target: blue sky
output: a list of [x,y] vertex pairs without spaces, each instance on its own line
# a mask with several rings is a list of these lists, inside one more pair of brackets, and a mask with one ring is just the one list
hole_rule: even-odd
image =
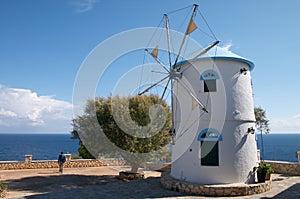
[[13,0],[1,0],[0,6],[0,133],[8,132],[67,132],[71,130],[73,86],[80,66],[86,57],[97,45],[115,34],[134,28],[151,27],[157,26],[163,14],[196,3],[216,35],[218,39],[222,41],[221,46],[229,48],[233,52],[254,61],[256,67],[252,73],[255,104],[265,108],[271,123],[273,132],[300,132],[300,110],[299,106],[300,92],[299,75],[300,69],[298,61],[300,40],[300,0],[254,0],[250,1],[234,0],[221,1],[211,0],[192,1],[156,0],[149,1],[141,0],[120,1],[116,0],[46,0],[42,1],[34,0],[21,1]]

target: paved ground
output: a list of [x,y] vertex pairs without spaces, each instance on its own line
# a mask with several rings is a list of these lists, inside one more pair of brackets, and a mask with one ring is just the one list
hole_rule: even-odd
[[[128,170],[128,167],[97,167],[93,168],[81,168],[65,169],[64,174],[60,175],[56,169],[21,170],[5,171],[0,169],[0,180],[8,183],[9,189],[8,198],[40,198],[45,199],[76,198],[108,198],[112,199],[117,198],[174,198],[186,199],[188,198],[201,199],[206,197],[199,197],[171,191],[162,188],[159,182],[159,177],[160,173],[156,172],[146,172],[146,178],[148,179],[128,182],[123,182],[116,177],[119,171]],[[242,198],[265,198],[263,199],[272,198],[300,198],[300,176],[287,176],[275,174],[273,176],[273,187],[271,191],[262,194],[242,197],[235,197],[235,199]]]

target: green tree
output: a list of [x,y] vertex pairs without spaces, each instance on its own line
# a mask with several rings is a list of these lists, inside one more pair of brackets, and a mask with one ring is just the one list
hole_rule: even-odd
[[[138,167],[147,161],[157,158],[167,157],[169,153],[166,146],[170,141],[171,137],[170,133],[171,127],[171,114],[168,106],[165,101],[161,101],[159,97],[155,95],[143,96],[126,97],[112,96],[105,98],[100,98],[88,101],[86,107],[85,112],[82,116],[78,116],[73,122],[74,131],[79,132],[82,143],[94,157],[99,154],[105,156],[114,156],[121,155],[132,167],[132,172],[136,172]],[[101,125],[101,130],[98,129]],[[99,142],[95,142],[97,139]],[[95,117],[97,121],[95,122]]]
[[263,132],[267,134],[270,132],[269,121],[267,118],[266,113],[267,112],[260,107],[255,107],[254,112],[255,113],[256,125],[257,130],[260,131],[261,143],[261,157],[263,162],[264,160],[264,145],[263,136]]
[[266,111],[260,107],[255,107],[254,111],[255,115],[256,123],[256,127],[258,131],[268,133],[270,132],[269,121],[267,118],[266,113]]
[[85,159],[95,159],[95,157],[87,150],[85,146],[81,143],[78,149],[78,152],[80,156],[81,157]]
[[99,98],[95,99],[88,99],[84,109],[84,113],[81,115],[76,117],[72,122],[73,130],[71,133],[74,139],[80,139],[78,151],[79,156],[85,159],[92,159],[97,158],[103,154],[108,154],[109,152],[105,149],[108,149],[107,145],[105,145],[105,142],[109,142],[105,137],[105,135],[103,134],[96,116],[96,104],[104,102],[104,98]]

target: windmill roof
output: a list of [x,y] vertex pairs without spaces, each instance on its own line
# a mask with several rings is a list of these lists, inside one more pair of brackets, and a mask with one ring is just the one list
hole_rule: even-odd
[[[207,59],[218,60],[224,60],[239,61],[245,63],[249,65],[250,70],[253,70],[254,66],[254,63],[251,61],[230,51],[226,49],[219,47],[213,47],[210,51],[201,57],[197,58],[197,60],[203,60]],[[183,61],[176,64],[177,66],[183,64],[187,62],[188,60],[184,61]]]

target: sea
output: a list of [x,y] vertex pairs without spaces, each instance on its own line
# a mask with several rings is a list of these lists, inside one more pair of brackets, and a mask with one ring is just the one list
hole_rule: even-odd
[[57,160],[59,153],[61,152],[73,154],[78,154],[77,150],[79,145],[79,140],[72,138],[71,134],[0,134],[0,161],[24,161],[24,155],[28,154],[32,155],[32,160]]
[[[78,154],[77,150],[79,145],[79,140],[75,139],[74,140],[70,134],[0,134],[0,161],[23,161],[26,154],[31,154],[34,161],[35,160],[56,160],[60,152],[63,151],[65,153]],[[293,162],[297,162],[296,152],[300,149],[300,134],[271,134],[263,134],[261,140],[261,135],[259,134],[256,135],[257,141],[257,146],[261,152],[261,157],[265,160],[272,160]]]
[[271,133],[267,134],[262,134],[262,140],[261,138],[261,134],[256,134],[257,138],[257,146],[261,153],[261,159],[268,160],[286,161],[291,162],[295,162],[299,161],[296,155],[297,151],[300,151],[300,133],[296,134],[292,134],[282,133],[280,134]]

